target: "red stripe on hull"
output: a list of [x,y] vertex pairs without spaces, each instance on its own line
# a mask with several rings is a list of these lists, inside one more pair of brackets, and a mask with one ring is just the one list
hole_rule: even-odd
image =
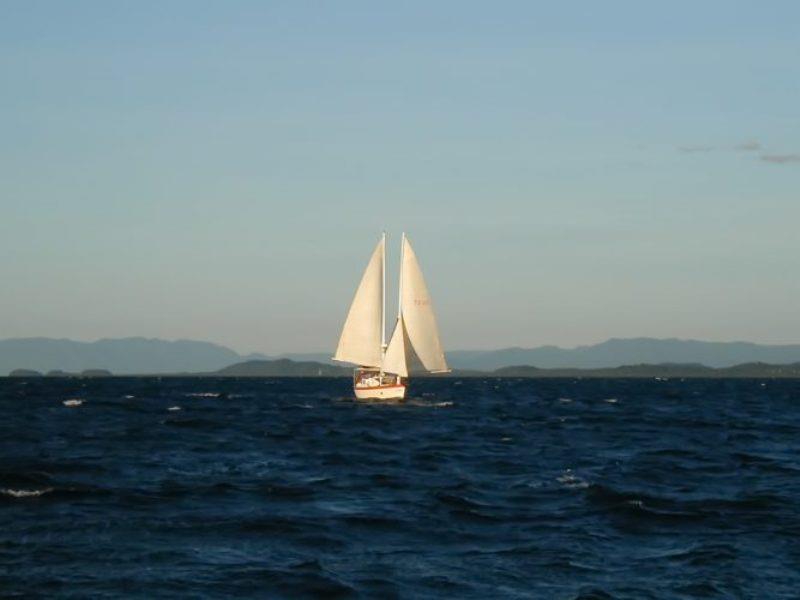
[[353,386],[358,390],[372,390],[385,389],[400,388],[404,388],[407,386],[400,384],[402,385],[394,385],[372,386]]

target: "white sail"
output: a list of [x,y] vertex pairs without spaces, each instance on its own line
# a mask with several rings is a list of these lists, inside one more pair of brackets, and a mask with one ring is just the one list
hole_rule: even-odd
[[403,377],[408,377],[408,364],[406,338],[402,317],[399,317],[384,356],[382,370],[385,372],[399,375]]
[[381,363],[383,328],[383,289],[385,242],[382,237],[375,249],[361,279],[344,325],[336,352],[333,359],[338,361],[347,362],[362,366],[380,367]]
[[399,331],[404,332],[413,351],[424,369],[430,372],[445,372],[449,371],[439,337],[437,325],[429,292],[415,254],[407,238],[404,235],[403,242],[400,280],[401,292],[401,316],[399,323],[405,324]]

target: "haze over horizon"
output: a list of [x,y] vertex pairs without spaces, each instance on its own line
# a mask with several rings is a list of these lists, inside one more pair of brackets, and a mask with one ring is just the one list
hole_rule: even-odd
[[[349,367],[332,360],[330,352],[285,353],[280,355],[242,354],[222,345],[192,340],[167,341],[154,338],[122,338],[84,342],[47,338],[25,338],[21,339],[0,339],[0,377],[6,374],[67,372],[74,373],[102,370],[118,375],[209,373],[230,367],[241,374],[297,375],[296,367],[307,374],[320,374],[314,369],[334,365],[342,369],[339,373],[349,373]],[[632,339],[611,339],[595,345],[572,348],[549,346],[484,350],[451,349],[447,354],[449,366],[457,372],[461,370],[489,372],[497,369],[524,366],[541,369],[576,369],[617,368],[635,365],[648,365],[648,374],[665,373],[665,367],[678,365],[709,368],[744,367],[749,376],[775,374],[796,376],[800,367],[800,345],[761,345],[739,342],[729,343],[669,339],[636,338]],[[789,371],[780,370],[780,365],[789,366]]]
[[[330,349],[323,348],[268,352],[255,349],[242,349],[222,343],[216,340],[193,338],[169,338],[153,336],[133,336],[91,338],[87,339],[51,336],[19,336],[0,338],[0,343],[17,340],[50,340],[91,344],[107,341],[117,342],[128,340],[142,340],[172,343],[186,342],[215,345],[227,350],[231,350],[244,357],[260,355],[270,359],[288,356],[300,360],[305,354],[309,357],[321,357],[333,353]],[[750,340],[706,340],[691,338],[635,336],[627,337],[612,336],[595,342],[581,343],[570,345],[549,344],[549,343],[512,346],[484,347],[449,347],[446,352],[486,352],[512,350],[525,350],[553,348],[568,351],[595,347],[617,341],[630,342],[638,340],[661,342],[695,342],[703,344],[750,344],[771,347],[800,347],[800,342],[790,342],[773,344],[757,342]]]
[[784,344],[800,342],[798,255],[800,160],[800,66],[800,5],[793,3],[676,2],[665,5],[615,2],[579,7],[509,2],[499,6],[445,2],[385,6],[362,2],[329,5],[241,2],[225,6],[180,1],[169,3],[6,3],[0,29],[0,200],[0,280],[0,338],[37,336],[89,340],[134,336],[211,340],[243,353],[332,352],[361,271],[382,229],[389,230],[390,316],[400,231],[409,232],[431,290],[446,349],[483,349],[553,345],[570,348],[614,338],[649,337]]

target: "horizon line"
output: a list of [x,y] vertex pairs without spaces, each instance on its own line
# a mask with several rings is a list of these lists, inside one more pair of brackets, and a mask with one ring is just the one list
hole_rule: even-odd
[[[596,342],[576,344],[572,346],[561,345],[553,343],[544,343],[528,346],[512,345],[487,348],[459,348],[445,349],[445,352],[492,352],[508,350],[533,350],[545,348],[552,348],[562,350],[576,350],[600,345],[614,341],[632,341],[641,340],[709,343],[714,344],[742,344],[779,347],[800,346],[800,341],[794,342],[766,342],[742,339],[722,340],[676,337],[678,336],[662,337],[641,335],[629,337],[612,336]],[[156,337],[141,335],[132,335],[117,337],[103,337],[92,339],[79,339],[67,337],[53,337],[41,335],[35,336],[19,336],[0,338],[0,342],[39,340],[60,341],[87,344],[92,344],[108,341],[140,340],[173,343],[179,343],[183,342],[209,344],[231,351],[243,357],[257,354],[270,358],[279,358],[289,355],[307,355],[330,354],[333,350],[304,350],[269,352],[259,350],[245,351],[238,350],[223,343],[205,339]]]

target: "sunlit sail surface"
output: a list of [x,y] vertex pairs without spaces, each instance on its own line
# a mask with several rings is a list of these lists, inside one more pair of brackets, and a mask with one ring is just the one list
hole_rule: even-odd
[[398,315],[389,344],[385,344],[385,233],[378,244],[363,275],[344,325],[334,360],[352,363],[358,366],[355,373],[354,386],[356,397],[360,399],[400,399],[404,397],[411,365],[418,365],[424,371],[436,373],[449,371],[441,343],[431,298],[416,255],[404,233],[401,244]]

